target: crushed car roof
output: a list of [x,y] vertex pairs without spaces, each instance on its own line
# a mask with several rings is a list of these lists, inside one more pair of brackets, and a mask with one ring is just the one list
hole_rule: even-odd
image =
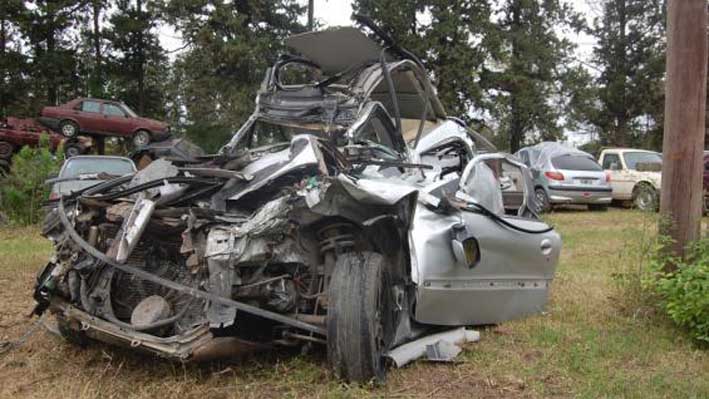
[[343,71],[355,65],[363,65],[369,62],[374,62],[378,61],[383,48],[367,37],[358,29],[351,27],[337,27],[326,30],[310,32],[294,35],[286,39],[286,45],[320,66],[321,70],[328,75]]

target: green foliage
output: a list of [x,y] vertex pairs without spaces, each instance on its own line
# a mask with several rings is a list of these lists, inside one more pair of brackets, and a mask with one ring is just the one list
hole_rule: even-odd
[[[175,0],[166,3],[164,10],[167,19],[181,35],[187,48],[175,61],[172,77],[172,97],[180,100],[183,106],[172,107],[190,138],[204,147],[214,148],[215,141],[229,137],[224,132],[234,132],[253,111],[256,91],[266,71],[276,60],[278,55],[284,50],[283,41],[288,35],[305,31],[305,26],[298,20],[305,12],[302,2],[293,0],[217,2],[205,0]],[[223,145],[227,140],[222,140],[218,146]]]
[[113,79],[109,88],[116,98],[120,99],[133,108],[139,115],[160,118],[165,115],[163,93],[167,74],[167,58],[160,46],[158,36],[156,31],[158,23],[158,2],[150,0],[118,0],[116,4],[117,10],[110,18],[111,27],[105,34],[111,46],[113,53],[109,68]]
[[584,107],[587,119],[600,138],[601,145],[630,146],[652,148],[661,148],[664,104],[665,44],[665,0],[606,0],[601,3],[602,15],[596,19],[590,33],[597,38],[598,43],[593,52],[593,62],[601,73],[595,80],[593,101]]
[[397,1],[375,0],[357,0],[352,4],[355,12],[369,16],[401,45],[416,54],[426,66],[438,89],[438,95],[448,113],[475,123],[482,116],[476,112],[471,115],[470,110],[480,109],[483,104],[483,90],[480,84],[480,74],[484,63],[487,59],[492,44],[489,32],[495,27],[491,20],[493,10],[489,0],[480,0],[451,2],[446,0],[405,0]]
[[[655,272],[645,280],[645,286],[660,297],[663,308],[674,322],[683,327],[687,328],[691,335],[698,340],[709,344],[709,238],[705,238],[695,243],[685,260],[663,256],[661,251],[657,251],[651,263],[651,269]],[[665,267],[669,263],[676,267],[672,272],[664,271]]]
[[24,147],[13,157],[11,173],[0,180],[0,207],[13,223],[24,225],[35,224],[40,220],[42,212],[41,203],[48,198],[50,187],[44,184],[45,180],[58,172],[63,161],[63,152],[60,148],[55,155],[50,152],[49,139],[47,135],[42,135],[39,146],[35,148]]

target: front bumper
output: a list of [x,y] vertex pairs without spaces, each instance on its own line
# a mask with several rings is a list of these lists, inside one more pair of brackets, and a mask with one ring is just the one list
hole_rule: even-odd
[[50,310],[57,318],[62,320],[72,330],[83,333],[89,338],[117,346],[128,347],[132,349],[157,355],[161,357],[182,361],[199,362],[223,359],[232,359],[250,353],[270,348],[269,345],[248,341],[234,337],[215,337],[206,325],[192,330],[178,336],[164,338],[119,327],[111,322],[93,316],[59,298],[54,298],[51,303]]
[[548,188],[548,196],[550,203],[555,204],[610,204],[612,201],[612,188],[608,187],[572,187],[550,186]]

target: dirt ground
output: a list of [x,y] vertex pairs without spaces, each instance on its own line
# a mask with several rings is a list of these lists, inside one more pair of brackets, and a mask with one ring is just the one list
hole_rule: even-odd
[[[556,212],[546,217],[559,230],[565,242],[547,311],[541,315],[482,329],[480,342],[467,345],[456,364],[435,364],[420,362],[390,372],[386,386],[350,385],[338,380],[327,370],[323,351],[316,349],[307,354],[284,350],[256,355],[231,364],[223,363],[200,366],[171,363],[100,344],[93,344],[85,348],[73,346],[40,327],[23,345],[0,356],[0,397],[145,398],[320,398],[360,397],[525,398],[550,397],[709,398],[709,350],[699,347],[654,309],[636,305],[615,283],[618,277],[638,271],[654,229],[654,216],[628,210],[612,209],[606,213],[569,210]],[[0,234],[0,341],[16,340],[34,324],[26,316],[32,308],[31,292],[36,272],[47,260],[52,249],[34,228],[3,228]]]

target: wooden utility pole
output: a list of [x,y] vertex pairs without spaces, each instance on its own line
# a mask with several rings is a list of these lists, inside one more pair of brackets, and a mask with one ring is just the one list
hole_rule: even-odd
[[668,4],[667,23],[667,47],[666,64],[667,68],[661,198],[661,232],[671,237],[675,241],[670,249],[674,255],[684,256],[686,247],[691,242],[699,238],[702,206],[702,188],[705,108],[706,97],[707,55],[707,0],[669,0]]

